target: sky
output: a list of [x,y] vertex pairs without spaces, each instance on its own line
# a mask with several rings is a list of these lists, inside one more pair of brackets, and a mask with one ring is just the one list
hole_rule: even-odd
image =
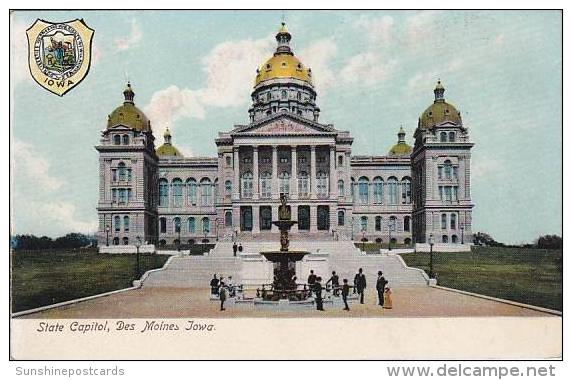
[[[403,125],[410,145],[420,114],[433,102],[433,87],[440,78],[446,88],[445,99],[458,108],[475,144],[472,154],[473,231],[487,232],[499,241],[510,243],[530,242],[542,234],[562,234],[562,15],[556,11],[288,11],[283,13],[292,38],[291,45],[297,57],[312,70],[321,110],[320,121],[351,132],[354,138],[353,155],[384,155],[396,141],[398,128]],[[106,125],[107,115],[122,103],[125,81],[130,80],[136,94],[135,102],[150,118],[157,144],[162,144],[164,129],[170,127],[175,145],[187,156],[215,156],[217,132],[231,130],[235,124],[246,124],[256,68],[272,55],[275,47],[274,36],[283,17],[282,11],[103,11],[51,12],[19,11],[11,14],[11,185],[12,233],[58,236],[71,232],[95,233],[97,227],[98,175],[98,155],[95,148]],[[81,17],[95,31],[90,72],[82,83],[61,98],[35,84],[28,71],[26,30],[37,18],[59,23]]]

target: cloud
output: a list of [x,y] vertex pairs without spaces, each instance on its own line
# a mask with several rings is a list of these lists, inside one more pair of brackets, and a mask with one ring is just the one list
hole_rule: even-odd
[[421,11],[408,17],[405,22],[405,33],[407,44],[412,47],[417,46],[426,41],[435,37],[437,29],[437,19],[439,15],[439,11]]
[[446,88],[446,77],[450,76],[454,73],[457,73],[465,67],[465,62],[460,58],[455,58],[449,62],[439,70],[431,70],[423,72],[418,72],[409,79],[407,83],[407,88],[411,94],[416,94],[425,93],[429,86],[436,84],[437,80],[442,79]]
[[311,68],[313,77],[314,83],[318,92],[323,94],[325,90],[335,84],[336,80],[336,76],[330,66],[331,59],[337,54],[338,49],[336,43],[330,38],[326,38],[314,42],[300,51],[299,56],[304,65]]
[[30,144],[14,139],[12,143],[12,153],[11,162],[14,168],[16,175],[22,175],[32,180],[44,191],[51,191],[58,190],[64,183],[63,181],[49,174],[50,164],[48,160],[44,157]]
[[394,59],[384,62],[382,57],[378,54],[373,52],[367,52],[365,53],[361,53],[350,58],[340,72],[339,75],[342,80],[347,83],[355,83],[367,86],[372,86],[388,78],[393,71],[397,66],[397,61]]
[[63,201],[54,201],[56,202],[40,203],[36,203],[34,208],[38,218],[43,219],[48,219],[57,223],[60,230],[84,233],[92,233],[96,232],[98,226],[97,221],[85,222],[75,219],[76,206],[71,203]]
[[124,51],[132,48],[138,45],[142,38],[143,34],[141,29],[136,19],[133,18],[131,21],[131,28],[129,36],[121,38],[114,39],[114,44],[118,52],[119,51]]
[[354,26],[362,31],[367,37],[370,43],[383,47],[391,43],[393,39],[392,39],[394,27],[394,19],[390,16],[385,15],[380,17],[371,17],[363,15],[354,22]]

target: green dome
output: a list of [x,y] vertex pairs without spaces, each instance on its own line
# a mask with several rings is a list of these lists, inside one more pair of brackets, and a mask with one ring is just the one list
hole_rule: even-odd
[[123,125],[127,127],[138,131],[151,132],[150,122],[143,112],[135,106],[133,100],[135,95],[129,83],[123,93],[125,98],[124,104],[116,108],[109,116],[107,126],[108,129],[117,125]]
[[406,156],[410,155],[412,151],[412,147],[406,143],[404,142],[400,142],[396,144],[390,149],[389,154],[391,156]]

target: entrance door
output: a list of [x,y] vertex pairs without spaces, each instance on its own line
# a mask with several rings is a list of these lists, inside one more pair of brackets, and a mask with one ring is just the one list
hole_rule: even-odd
[[298,229],[301,230],[309,230],[310,228],[310,207],[308,206],[299,206],[298,209]]
[[241,206],[241,231],[252,231],[252,207],[250,206]]
[[261,206],[260,209],[260,230],[271,230],[272,224],[272,211],[270,206]]
[[330,226],[329,206],[318,206],[317,211],[317,229],[320,230],[329,230]]

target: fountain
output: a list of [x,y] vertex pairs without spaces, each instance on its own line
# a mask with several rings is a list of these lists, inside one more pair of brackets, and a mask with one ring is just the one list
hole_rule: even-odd
[[[274,278],[272,284],[268,286],[264,285],[257,292],[257,296],[265,301],[278,301],[282,300],[293,301],[304,301],[310,297],[310,292],[306,285],[301,285],[297,284],[295,274],[296,262],[300,261],[311,252],[305,251],[295,251],[289,250],[289,229],[298,222],[291,220],[291,209],[286,203],[286,195],[281,194],[280,199],[281,204],[278,210],[278,220],[272,222],[280,231],[280,250],[260,252],[267,260],[273,263]],[[303,288],[298,290],[299,286],[303,286]]]

